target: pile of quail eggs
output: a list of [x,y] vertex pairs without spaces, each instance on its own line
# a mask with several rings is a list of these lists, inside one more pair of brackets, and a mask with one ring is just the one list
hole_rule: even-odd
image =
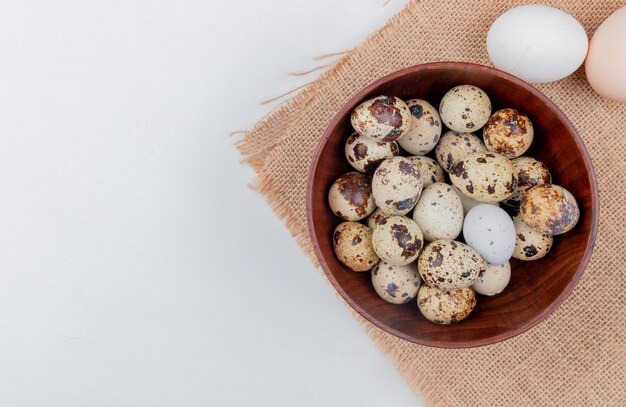
[[[450,89],[441,100],[438,110],[425,100],[413,99],[405,101],[393,96],[380,96],[364,101],[351,114],[351,124],[355,131],[345,142],[345,158],[356,171],[347,173],[336,179],[329,190],[328,200],[332,212],[344,222],[336,227],[333,237],[336,257],[348,268],[357,272],[371,271],[371,280],[375,291],[383,300],[395,304],[403,304],[417,300],[418,309],[430,321],[440,324],[450,324],[465,319],[477,305],[477,294],[490,296],[502,293],[511,277],[510,257],[527,262],[547,256],[553,242],[553,237],[571,230],[579,219],[579,209],[575,198],[565,189],[553,183],[548,167],[535,158],[523,156],[533,142],[534,132],[531,120],[517,109],[505,108],[492,113],[491,101],[483,90],[473,85],[461,85]],[[482,129],[482,138],[473,133]]]

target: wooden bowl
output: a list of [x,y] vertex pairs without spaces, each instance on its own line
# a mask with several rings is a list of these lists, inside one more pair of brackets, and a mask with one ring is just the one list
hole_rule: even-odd
[[[385,331],[411,342],[435,347],[458,348],[481,346],[505,340],[526,331],[545,319],[566,299],[580,278],[590,258],[598,224],[598,190],[591,161],[580,137],[563,113],[545,96],[530,85],[513,76],[489,67],[460,62],[442,62],[425,64],[407,68],[389,75],[368,86],[356,95],[337,113],[324,134],[316,151],[310,171],[307,188],[307,211],[309,231],[317,257],[328,278],[344,299],[363,317]],[[338,261],[333,251],[332,236],[335,227],[341,222],[331,211],[327,202],[327,194],[332,183],[339,175],[353,170],[344,157],[344,143],[351,132],[350,115],[353,109],[365,99],[379,95],[397,96],[403,99],[418,98],[427,100],[437,107],[446,90],[460,84],[473,84],[483,89],[491,99],[494,111],[506,107],[515,108],[527,114],[534,124],[535,137],[531,148],[525,155],[534,157],[546,163],[550,169],[555,183],[569,190],[577,199],[581,213],[580,220],[573,230],[563,235],[555,236],[553,248],[544,259],[527,262],[511,259],[512,273],[510,283],[502,294],[491,297],[478,295],[478,305],[468,318],[456,324],[445,326],[431,323],[422,316],[415,301],[402,305],[393,305],[379,298],[372,286],[370,272],[359,273],[350,271]]]

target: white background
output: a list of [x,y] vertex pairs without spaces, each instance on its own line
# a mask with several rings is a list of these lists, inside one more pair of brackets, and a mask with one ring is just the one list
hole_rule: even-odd
[[254,178],[251,169],[241,165],[229,131],[249,128],[270,109],[258,103],[310,80],[285,74],[315,66],[312,56],[353,48],[404,5],[396,0],[383,7],[384,0],[316,1],[75,1],[1,2],[0,12],[0,404],[4,406],[228,406],[270,405],[289,406],[406,406],[418,404],[388,360],[381,356],[319,273],[307,260],[261,197],[245,186]]

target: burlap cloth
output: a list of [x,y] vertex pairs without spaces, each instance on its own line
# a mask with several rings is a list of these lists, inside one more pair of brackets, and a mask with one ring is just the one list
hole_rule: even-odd
[[[536,86],[562,109],[582,136],[592,158],[599,182],[601,208],[600,227],[591,263],[574,291],[552,316],[528,332],[499,344],[464,350],[435,349],[409,343],[383,332],[355,314],[382,352],[391,358],[410,387],[426,405],[464,406],[626,406],[626,105],[604,100],[592,91],[582,69],[562,81]],[[257,186],[300,245],[317,266],[307,232],[305,208],[305,185],[311,158],[319,139],[332,117],[349,98],[366,85],[387,74],[405,67],[432,61],[465,61],[490,65],[485,45],[487,31],[492,21],[505,10],[525,2],[513,1],[456,1],[424,0],[411,3],[359,46],[339,59],[335,65],[306,87],[288,103],[259,123],[238,144],[241,153],[258,174]],[[590,36],[602,21],[626,1],[600,2],[565,0],[544,2],[572,14],[581,22]]]

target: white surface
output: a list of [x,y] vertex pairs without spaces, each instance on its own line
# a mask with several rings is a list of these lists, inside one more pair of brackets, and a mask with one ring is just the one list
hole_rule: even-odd
[[80,2],[66,0],[53,2],[4,2],[0,7],[0,259],[0,403],[4,406],[234,406],[417,405],[389,361],[381,356],[321,276],[310,264],[260,196],[245,187],[253,172],[241,165],[228,131],[248,128],[268,110],[257,103],[309,80],[285,76],[287,72],[314,67],[312,56],[349,48],[357,44],[403,5],[395,0],[383,8],[384,0],[362,1],[132,1]]

